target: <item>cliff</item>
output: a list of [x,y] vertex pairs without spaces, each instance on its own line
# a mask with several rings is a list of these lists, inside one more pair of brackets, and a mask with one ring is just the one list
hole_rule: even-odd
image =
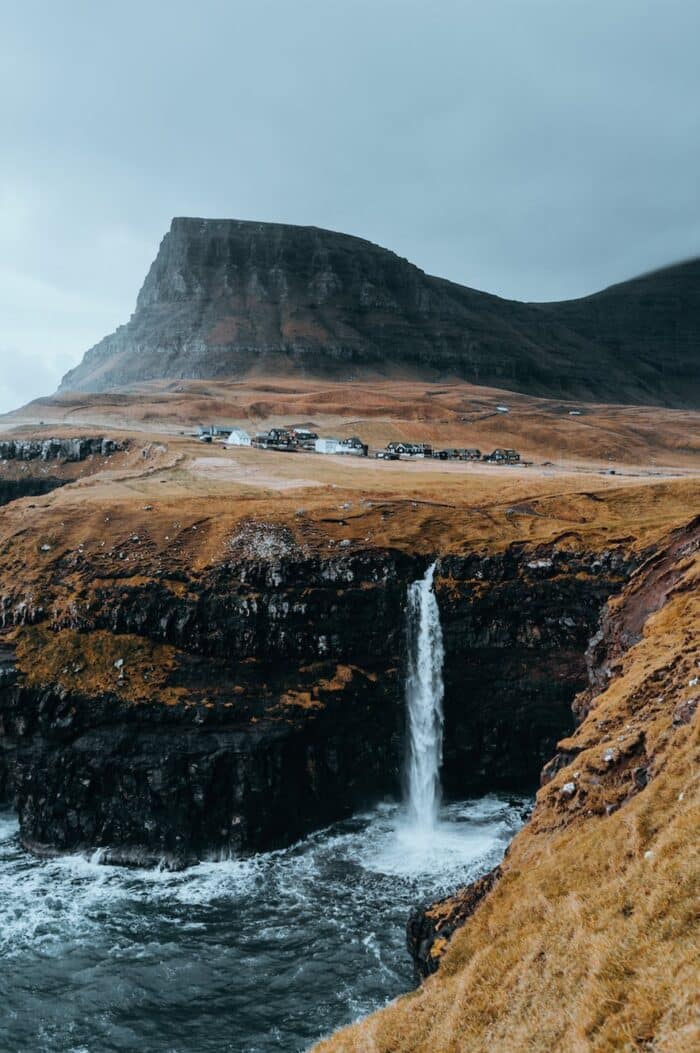
[[[138,574],[107,583],[98,561],[59,559],[33,608],[28,605],[26,587],[2,593],[0,609],[9,660],[6,688],[0,688],[0,745],[6,756],[3,783],[18,808],[24,844],[38,852],[101,848],[111,861],[167,862],[176,866],[219,852],[238,854],[287,843],[315,828],[400,789],[403,734],[404,604],[408,583],[423,574],[425,557],[378,550],[320,558],[304,554],[291,532],[266,529],[267,555],[249,553],[199,573]],[[590,554],[549,546],[515,547],[500,555],[445,559],[439,563],[439,591],[445,637],[446,788],[457,795],[531,787],[538,769],[570,722],[568,705],[585,680],[585,648],[605,598],[624,581],[633,562],[619,551]]]
[[671,268],[573,302],[523,305],[427,275],[404,259],[365,240],[312,227],[238,221],[175,218],[144,283],[131,320],[87,352],[81,364],[65,376],[60,391],[104,391],[150,381],[244,377],[252,374],[317,376],[331,380],[382,377],[462,378],[474,383],[534,394],[583,400],[694,406],[700,402],[700,293],[698,261]]
[[24,438],[0,440],[0,506],[23,497],[44,495],[77,479],[103,470],[115,453],[124,453],[128,448],[128,442],[102,437],[79,436],[67,438],[55,436],[50,438],[32,439]]
[[647,1049],[675,1053],[697,1047],[697,903],[700,869],[697,849],[700,669],[696,632],[700,610],[700,522],[696,519],[654,548],[618,596],[611,600],[588,652],[590,685],[575,702],[580,726],[559,743],[557,755],[545,766],[533,816],[511,845],[500,868],[451,898],[413,913],[409,923],[409,948],[425,981],[419,990],[353,1027],[319,1044],[317,1053],[435,1053],[457,1049],[470,1053],[565,1050],[606,1052]]

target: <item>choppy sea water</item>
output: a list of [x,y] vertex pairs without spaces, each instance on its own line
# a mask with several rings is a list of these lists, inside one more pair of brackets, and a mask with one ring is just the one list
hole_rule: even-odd
[[436,832],[427,843],[408,829],[399,805],[385,805],[311,835],[288,849],[262,854],[250,860],[203,863],[182,873],[115,868],[78,856],[39,861],[20,849],[15,817],[0,813],[0,1053],[263,1053],[303,1051],[319,1037],[380,1006],[413,986],[412,968],[404,946],[407,911],[417,902],[433,899],[477,877],[498,862],[521,821],[526,800],[492,796],[443,807]]

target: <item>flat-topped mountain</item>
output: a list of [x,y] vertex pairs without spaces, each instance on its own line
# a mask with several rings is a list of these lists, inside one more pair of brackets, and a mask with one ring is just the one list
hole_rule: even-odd
[[458,378],[526,393],[584,400],[689,406],[700,404],[700,260],[671,267],[577,300],[533,305],[507,300],[428,275],[404,259],[363,239],[316,228],[244,221],[175,218],[141,289],[132,319],[87,352],[81,364],[64,377],[60,390],[105,391],[154,380],[232,378],[255,374],[299,374],[342,380],[375,377]]

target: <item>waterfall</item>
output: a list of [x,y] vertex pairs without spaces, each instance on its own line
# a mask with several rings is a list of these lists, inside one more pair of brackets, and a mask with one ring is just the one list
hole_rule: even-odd
[[435,826],[440,796],[440,782],[439,771],[442,760],[443,713],[442,706],[444,688],[442,675],[444,651],[439,609],[433,586],[436,563],[432,563],[422,579],[409,585],[407,617],[408,665],[406,688],[408,724],[407,802],[410,821],[418,830],[429,831]]

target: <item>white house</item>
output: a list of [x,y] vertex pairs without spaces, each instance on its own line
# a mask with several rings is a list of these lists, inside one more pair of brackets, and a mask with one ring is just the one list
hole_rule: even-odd
[[329,454],[335,454],[343,452],[341,440],[334,438],[316,438],[314,446],[316,453]]
[[240,446],[251,446],[251,437],[244,429],[238,428],[233,428],[230,433],[226,441],[227,445]]

